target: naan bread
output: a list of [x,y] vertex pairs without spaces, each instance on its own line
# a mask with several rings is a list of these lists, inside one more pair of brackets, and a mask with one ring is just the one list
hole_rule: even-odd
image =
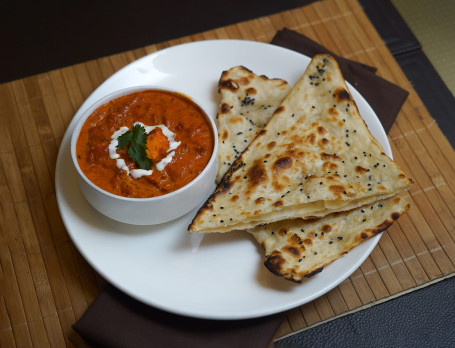
[[279,79],[270,79],[263,75],[259,76],[242,66],[236,66],[222,73],[218,86],[221,100],[217,118],[218,138],[219,142],[218,163],[217,184],[221,181],[222,176],[269,120],[275,110],[292,88],[286,81]]
[[324,216],[333,212],[346,211],[390,197],[409,188],[412,182],[398,166],[386,155],[361,118],[336,61],[330,56],[321,54],[314,57],[303,75],[280,105],[264,128],[232,165],[215,191],[199,211],[189,228],[190,232],[225,232],[233,230],[253,228],[257,225],[295,218],[309,219]]
[[320,219],[306,221],[298,219],[283,221],[254,228],[249,231],[264,249],[266,256],[264,264],[271,272],[286,279],[298,282],[319,272],[326,266],[342,256],[358,245],[375,235],[385,230],[409,208],[409,204],[402,198],[398,196],[376,202],[372,204],[346,212],[330,214]]

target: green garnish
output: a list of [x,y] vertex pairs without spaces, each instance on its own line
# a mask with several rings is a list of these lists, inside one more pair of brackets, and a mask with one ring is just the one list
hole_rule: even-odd
[[137,124],[132,127],[131,131],[129,131],[118,137],[118,143],[117,148],[121,149],[125,147],[129,144],[128,153],[131,159],[137,163],[141,169],[148,170],[154,163],[152,159],[148,157],[146,152],[147,148],[146,144],[148,135],[146,132],[144,127],[138,124]]

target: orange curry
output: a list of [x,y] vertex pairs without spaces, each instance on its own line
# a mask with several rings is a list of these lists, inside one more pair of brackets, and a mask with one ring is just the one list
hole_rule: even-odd
[[[182,187],[197,177],[209,162],[214,146],[214,139],[209,121],[203,111],[193,102],[188,98],[180,94],[161,90],[148,90],[134,93],[115,99],[101,106],[92,113],[85,122],[81,130],[76,146],[76,150],[79,166],[89,180],[99,187],[111,193],[122,196],[134,198],[142,198],[158,196],[172,192]],[[155,128],[149,133],[146,144],[148,157],[152,159],[154,163],[151,168],[152,174],[135,179],[123,169],[117,167],[116,160],[110,157],[109,150],[112,135],[122,127],[126,125],[130,130],[135,122],[140,122],[148,126],[164,125],[175,134],[175,141],[180,142],[170,163],[166,165],[162,171],[156,170],[156,165],[169,154],[169,139],[163,133],[162,128]],[[116,153],[121,156],[129,170],[138,169],[138,165],[128,155],[127,148],[117,149]]]

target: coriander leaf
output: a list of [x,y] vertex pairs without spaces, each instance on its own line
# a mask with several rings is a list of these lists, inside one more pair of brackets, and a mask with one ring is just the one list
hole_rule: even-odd
[[132,138],[132,132],[130,131],[127,132],[118,137],[118,141],[117,148],[121,149],[128,145]]
[[144,127],[138,124],[137,124],[132,127],[132,134],[133,141],[137,143],[145,146],[146,144],[148,134],[146,132]]
[[148,170],[154,163],[152,159],[148,157],[146,150],[147,150],[147,146],[146,146],[148,134],[146,132],[144,127],[138,124],[133,126],[131,131],[129,131],[118,137],[118,143],[117,148],[121,149],[129,144],[128,153],[131,159],[137,163],[141,169]]
[[130,146],[128,153],[133,160],[138,164],[140,168],[148,171],[153,164],[153,160],[148,157],[146,151],[146,147],[141,145],[137,145],[135,146]]

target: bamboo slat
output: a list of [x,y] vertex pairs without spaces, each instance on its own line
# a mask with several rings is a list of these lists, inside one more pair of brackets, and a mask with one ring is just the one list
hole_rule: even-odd
[[416,182],[406,197],[412,205],[410,210],[385,232],[378,245],[359,268],[336,288],[312,302],[289,311],[274,338],[280,338],[428,285],[455,274],[455,152],[424,105],[356,0],[325,0],[303,7],[160,43],[70,66],[0,85],[0,262],[0,347],[64,346],[80,340],[71,327],[98,295],[105,282],[86,262],[69,239],[59,214],[55,197],[54,180],[56,157],[64,133],[74,114],[91,92],[116,71],[133,61],[161,49],[186,42],[213,39],[241,39],[269,42],[277,31],[285,27],[302,33],[339,55],[378,67],[378,75],[408,90],[410,94],[389,133],[389,139],[395,159]]

